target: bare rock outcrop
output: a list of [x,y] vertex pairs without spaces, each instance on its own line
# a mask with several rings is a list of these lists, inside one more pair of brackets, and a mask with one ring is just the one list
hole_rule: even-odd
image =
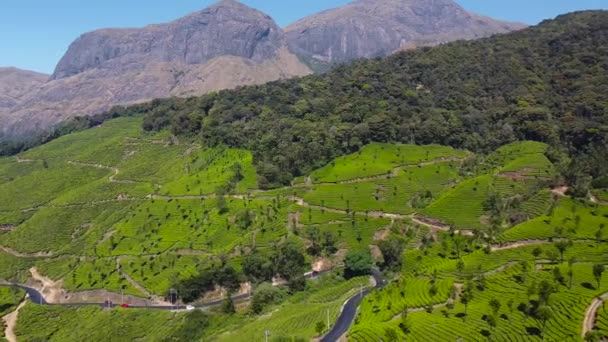
[[24,96],[35,90],[49,80],[49,75],[44,74],[31,71],[23,70],[11,67],[0,68],[0,113],[11,109],[21,102]]
[[431,46],[455,40],[479,38],[524,28],[525,24],[503,22],[468,12],[451,0],[358,0],[342,7],[325,11],[298,21],[285,29],[291,50],[307,58],[326,63],[339,63],[361,58],[370,58],[390,55],[396,51],[421,46]]
[[72,43],[65,55],[58,64],[50,80],[26,96],[0,119],[0,139],[44,130],[55,124],[75,116],[90,115],[103,112],[118,104],[128,104],[173,96],[196,96],[209,92],[243,85],[258,84],[279,79],[309,74],[310,69],[288,50],[284,33],[269,16],[233,0],[223,0],[205,9],[169,23],[134,29],[104,29],[84,34]]

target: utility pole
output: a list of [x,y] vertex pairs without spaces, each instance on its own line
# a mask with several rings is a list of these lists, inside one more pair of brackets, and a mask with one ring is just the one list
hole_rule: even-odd
[[269,330],[266,330],[264,333],[265,337],[265,341],[268,342],[268,339],[271,333]]
[[122,289],[121,292],[121,305],[125,304],[124,303],[124,289]]
[[327,332],[331,331],[330,330],[330,310],[328,307],[327,312]]

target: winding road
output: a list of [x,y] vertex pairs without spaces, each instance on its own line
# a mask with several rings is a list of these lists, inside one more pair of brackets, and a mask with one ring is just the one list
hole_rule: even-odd
[[606,300],[608,300],[608,293],[604,293],[604,294],[595,298],[591,304],[587,309],[583,323],[582,331],[581,335],[584,339],[587,333],[593,331],[597,317],[597,312]]
[[[0,284],[0,287],[11,287],[24,290],[27,294],[27,298],[33,303],[38,305],[51,306],[75,307],[90,306],[97,306],[105,308],[113,308],[120,307],[122,304],[110,303],[48,303],[40,292],[34,288],[18,284]],[[128,308],[139,309],[171,310],[185,310],[188,308],[183,305],[153,305],[145,306],[129,305]],[[221,305],[224,301],[224,299],[220,299],[203,304],[195,307],[201,309]],[[240,294],[232,297],[233,301],[239,301],[250,298],[250,294]]]
[[[336,342],[348,331],[357,313],[358,306],[365,296],[366,296],[373,290],[368,289],[358,293],[346,301],[338,318],[330,332],[320,339],[320,342]],[[376,283],[375,289],[382,289],[388,282],[382,278],[379,270],[373,268],[372,273]]]

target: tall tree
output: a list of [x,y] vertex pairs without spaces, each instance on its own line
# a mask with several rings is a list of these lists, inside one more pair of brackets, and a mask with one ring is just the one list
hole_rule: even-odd
[[601,282],[602,278],[602,276],[605,270],[605,266],[600,264],[594,264],[593,267],[593,275],[597,283],[597,288],[600,289]]

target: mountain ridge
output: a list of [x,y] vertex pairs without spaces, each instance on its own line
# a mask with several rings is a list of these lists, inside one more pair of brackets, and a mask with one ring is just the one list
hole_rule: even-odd
[[13,67],[0,67],[0,115],[14,106],[21,101],[23,97],[47,81],[50,76],[45,74],[33,71],[25,70]]
[[299,20],[285,28],[290,47],[296,53],[323,62],[332,64],[346,62],[355,59],[387,56],[401,49],[414,48],[418,46],[432,46],[455,40],[480,38],[499,33],[503,33],[527,27],[525,24],[504,22],[466,11],[452,0],[358,0],[341,7],[327,10]]
[[235,1],[224,0],[202,10],[164,24],[149,25],[143,28],[103,29],[89,32],[82,35],[72,43],[58,64],[50,80],[26,96],[1,117],[0,136],[11,137],[42,131],[72,117],[102,113],[115,105],[130,104],[174,96],[192,96],[244,85],[259,84],[278,79],[311,74],[310,69],[288,50],[283,31],[268,15]]
[[[157,98],[197,96],[208,92],[311,74],[311,69],[320,70],[337,62],[345,62],[354,59],[389,55],[401,49],[425,45],[434,45],[460,38],[476,37],[475,33],[454,35],[444,34],[456,29],[461,21],[455,20],[453,27],[432,30],[435,19],[425,22],[425,16],[446,17],[446,9],[458,9],[458,16],[466,16],[468,21],[484,17],[470,14],[450,0],[433,0],[431,4],[418,0],[359,0],[345,6],[303,19],[283,30],[266,14],[234,0],[222,0],[204,9],[166,23],[149,25],[141,28],[107,28],[84,33],[72,43],[57,65],[50,80],[7,105],[0,119],[0,140],[9,140],[35,134],[76,116],[94,115],[107,111],[115,105],[125,105],[148,101]],[[335,12],[352,11],[357,18],[345,16],[339,20],[354,21],[361,29],[354,35],[348,26],[328,27],[321,24],[318,30],[323,34],[306,38],[303,47],[294,36],[294,27]],[[422,34],[404,34],[409,28],[390,18],[402,8],[411,12],[420,7],[423,11],[412,17],[418,19]],[[362,8],[373,12],[369,25],[357,24],[370,18],[368,14],[360,14]],[[490,26],[489,33],[503,32],[509,29]],[[322,46],[320,52],[308,49],[308,46]],[[388,27],[382,27],[383,21],[392,22]],[[317,37],[327,42],[316,43]],[[404,16],[405,23],[412,16]],[[484,31],[478,36],[485,36],[488,32]],[[345,52],[339,52],[343,44]],[[391,19],[382,20],[381,15]]]

